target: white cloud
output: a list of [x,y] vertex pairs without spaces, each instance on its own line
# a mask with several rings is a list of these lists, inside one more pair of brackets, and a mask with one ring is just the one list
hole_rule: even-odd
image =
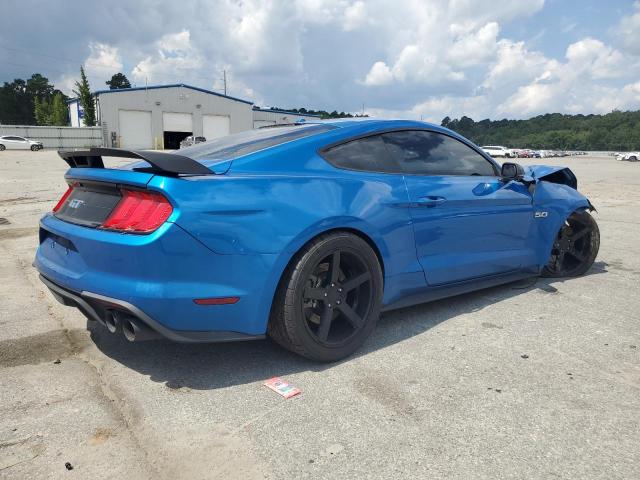
[[[464,31],[456,36],[452,46],[448,50],[448,57],[455,66],[460,67],[469,67],[485,63],[493,58],[497,49],[497,44],[496,40],[499,32],[499,25],[495,22],[491,22],[476,30]],[[463,29],[458,25],[454,24],[449,28],[453,32],[459,32]]]
[[121,71],[123,66],[118,48],[102,43],[95,43],[91,42],[89,46],[91,52],[85,63],[85,69],[88,76],[96,76],[112,75]]
[[192,75],[197,75],[203,65],[203,58],[198,48],[194,47],[191,42],[191,35],[187,29],[179,32],[163,35],[156,43],[157,51],[153,54],[147,56],[132,69],[131,74],[133,80],[139,83],[172,83],[184,81],[189,84],[187,80]]
[[622,18],[618,25],[616,26],[615,31],[618,36],[621,40],[622,44],[627,51],[633,54],[640,55],[640,1],[634,1],[634,13],[626,17]]
[[[628,93],[621,96],[621,90],[599,82],[603,80],[640,73],[638,66],[624,57],[622,53],[593,38],[585,38],[568,46],[565,57],[567,61],[563,63],[548,59],[536,52],[529,53],[532,62],[540,66],[539,75],[529,83],[518,87],[510,96],[497,107],[497,111],[503,114],[524,116],[552,111],[562,111],[572,113],[583,113],[588,112],[605,113],[614,108],[632,108],[638,106],[638,99],[633,96],[633,86],[627,86]],[[521,51],[523,63],[527,64],[527,53]]]
[[362,1],[357,1],[344,9],[343,31],[350,31],[355,30],[361,27],[367,23],[367,16],[365,3]]
[[[88,46],[90,52],[83,64],[90,86],[94,90],[98,90],[106,87],[104,82],[116,73],[122,72],[123,66],[120,52],[117,47],[102,43],[90,42]],[[80,74],[78,70],[73,72],[59,77],[55,80],[55,86],[67,95],[74,96],[73,90],[76,89],[75,82],[80,79]]]
[[623,55],[618,51],[605,45],[601,41],[591,38],[586,38],[568,46],[566,57],[573,68],[594,78],[612,78],[621,76],[623,74],[624,60]]
[[364,83],[371,86],[380,86],[387,85],[393,82],[393,74],[385,62],[379,61],[374,63],[369,72],[366,76]]

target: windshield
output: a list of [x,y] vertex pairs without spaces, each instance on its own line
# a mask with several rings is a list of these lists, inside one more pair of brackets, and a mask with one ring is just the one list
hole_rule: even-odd
[[224,160],[232,159],[270,147],[331,130],[337,127],[329,125],[313,125],[276,127],[246,131],[212,140],[179,150],[180,154],[196,160],[205,160],[209,159]]

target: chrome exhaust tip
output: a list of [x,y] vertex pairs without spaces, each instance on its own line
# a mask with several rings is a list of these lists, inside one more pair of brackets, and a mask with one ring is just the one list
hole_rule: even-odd
[[108,331],[113,334],[117,332],[121,322],[119,316],[114,312],[108,311],[105,316],[104,323]]
[[138,342],[152,340],[160,338],[160,335],[145,324],[137,320],[132,317],[128,317],[122,321],[122,330],[126,339],[131,342]]

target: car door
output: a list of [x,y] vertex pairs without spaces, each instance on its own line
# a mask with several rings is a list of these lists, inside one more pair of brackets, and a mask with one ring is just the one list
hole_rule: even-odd
[[22,137],[13,137],[15,140],[15,145],[17,145],[13,148],[20,149],[29,149],[30,147],[28,140]]
[[384,134],[383,138],[391,154],[402,167],[408,192],[417,253],[427,281],[432,286],[515,271],[534,262],[534,254],[529,238],[533,224],[533,212],[532,197],[525,185],[518,182],[504,182],[498,174],[497,167],[472,147],[455,138],[441,133],[423,130],[404,130]]
[[12,136],[7,136],[3,138],[3,145],[4,143],[6,149],[10,150],[11,149],[16,149],[17,147],[16,137]]
[[28,148],[28,142],[24,138],[15,136],[7,136],[3,141],[7,149],[19,149]]

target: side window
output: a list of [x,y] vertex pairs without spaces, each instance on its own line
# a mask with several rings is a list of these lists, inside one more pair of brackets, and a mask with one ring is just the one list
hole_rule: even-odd
[[322,152],[322,156],[328,161],[336,167],[354,170],[387,173],[401,173],[401,169],[397,162],[391,158],[385,144],[380,135],[375,135],[347,142],[328,149]]
[[404,172],[408,174],[435,175],[469,175],[492,176],[496,175],[493,165],[481,155],[460,141],[445,135],[433,132],[414,130],[393,132],[382,135],[393,158],[400,163]]

